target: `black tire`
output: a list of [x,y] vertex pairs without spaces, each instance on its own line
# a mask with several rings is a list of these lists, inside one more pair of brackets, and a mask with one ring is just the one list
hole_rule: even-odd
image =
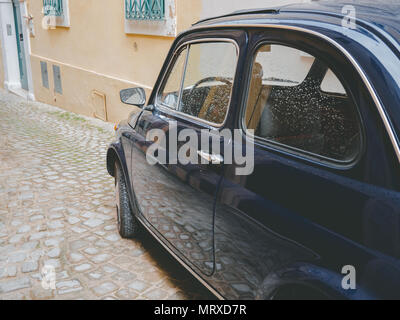
[[115,183],[116,205],[117,213],[118,229],[120,234],[122,238],[129,239],[135,238],[137,236],[139,228],[138,222],[135,217],[136,212],[133,212],[130,205],[129,197],[125,179],[121,168],[117,161],[115,164]]

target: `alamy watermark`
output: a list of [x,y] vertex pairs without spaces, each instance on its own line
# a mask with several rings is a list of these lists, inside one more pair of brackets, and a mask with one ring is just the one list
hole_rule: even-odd
[[342,26],[347,29],[355,29],[357,28],[356,21],[356,9],[354,6],[350,5],[344,5],[342,9],[342,14],[346,15],[345,16],[342,20]]
[[56,288],[56,274],[55,267],[51,265],[45,265],[41,270],[41,276],[42,280],[41,283],[43,289],[48,290],[55,290]]
[[150,129],[146,136],[146,141],[152,143],[147,150],[146,155],[147,162],[151,165],[159,164],[168,165],[180,164],[185,165],[212,164],[216,165],[223,164],[228,165],[232,164],[236,165],[236,175],[243,176],[251,175],[254,170],[254,145],[253,130],[248,130],[248,135],[244,136],[242,130],[236,129],[237,130],[224,129],[220,131],[203,129],[199,131],[192,129],[186,129],[178,130],[176,121],[168,121],[168,130],[156,129]]
[[353,266],[351,265],[347,265],[342,268],[342,274],[345,275],[342,280],[342,282],[341,284],[343,289],[346,290],[356,290],[356,268]]

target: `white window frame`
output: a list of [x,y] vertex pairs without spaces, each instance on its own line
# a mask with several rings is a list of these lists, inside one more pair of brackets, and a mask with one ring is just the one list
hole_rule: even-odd
[[169,37],[176,37],[177,33],[176,9],[175,0],[165,0],[165,20],[134,20],[126,19],[125,15],[126,9],[124,3],[125,34],[134,34],[151,35]]
[[62,1],[63,7],[63,12],[61,16],[50,16],[52,15],[45,16],[43,11],[42,13],[43,15],[43,25],[47,24],[49,28],[47,29],[53,29],[57,27],[70,27],[69,6],[69,0],[64,0]]

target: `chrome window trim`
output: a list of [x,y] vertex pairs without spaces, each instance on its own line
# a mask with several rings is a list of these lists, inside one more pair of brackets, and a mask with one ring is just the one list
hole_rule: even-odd
[[[179,113],[180,102],[182,98],[183,92],[183,88],[186,74],[189,56],[191,49],[190,45],[186,45],[186,54],[183,70],[181,75],[181,79],[178,97],[177,105],[175,111],[178,111]],[[168,82],[169,78],[169,76],[166,80],[166,84]],[[156,97],[158,100],[159,95],[157,95]],[[161,104],[163,105],[162,101]],[[173,65],[172,68],[174,67]]]
[[[165,72],[161,80],[155,96],[155,106],[162,111],[170,115],[180,116],[178,117],[185,119],[193,120],[202,124],[206,124],[208,127],[215,128],[220,128],[224,126],[228,117],[229,112],[231,105],[234,88],[240,53],[240,49],[238,44],[235,40],[228,38],[203,38],[185,42],[176,49],[172,58],[169,62]],[[236,63],[234,71],[234,76],[232,82],[232,88],[231,92],[227,110],[224,120],[221,124],[214,123],[185,113],[178,110],[173,109],[159,101],[160,92],[164,87],[167,76],[169,76],[170,69],[174,60],[175,56],[183,47],[187,46],[187,53],[184,69],[182,76],[182,80],[180,89],[179,93],[178,108],[181,100],[183,89],[184,77],[189,57],[190,49],[190,44],[203,43],[217,43],[219,42],[232,43],[236,49]]]
[[180,76],[178,96],[178,105],[176,106],[178,109],[184,80],[184,75],[186,71],[187,64],[190,47],[185,43],[180,46],[177,49],[174,53],[173,56],[168,65],[166,73],[162,76],[161,84],[158,89],[155,98],[155,105],[164,107],[170,110],[177,111],[177,110],[159,100],[159,96],[161,95],[161,89],[164,90],[170,75],[175,65],[178,60],[180,54],[185,53],[185,56],[183,56],[184,62],[182,74]]
[[[244,115],[246,112],[248,106],[249,92],[250,86],[249,83],[246,87],[245,106],[242,111],[240,127],[243,133],[258,142],[266,146],[282,152],[286,152],[293,156],[305,158],[310,161],[317,161],[321,165],[328,165],[331,167],[338,169],[346,169],[354,166],[361,159],[362,152],[365,148],[365,140],[364,136],[365,128],[359,110],[359,108],[352,98],[348,95],[348,91],[346,87],[344,87],[346,91],[346,95],[341,97],[349,98],[354,106],[355,112],[354,112],[357,119],[358,129],[360,137],[360,143],[355,156],[348,160],[342,160],[333,158],[297,147],[296,147],[266,138],[252,134],[248,129],[245,123]],[[316,61],[320,60],[319,58],[307,52],[297,48],[288,42],[276,44],[274,41],[264,40],[258,43],[253,53],[254,54],[250,71],[251,75],[258,52],[262,46],[269,45],[271,46],[276,45],[294,49],[309,55]],[[330,69],[343,87],[344,85],[337,76],[337,74],[328,66],[327,73]],[[311,66],[307,73],[308,74],[313,66]],[[328,93],[325,93],[319,88],[322,93],[332,95]],[[307,74],[306,76],[302,83],[307,79]]]
[[243,24],[239,23],[237,24],[223,24],[203,26],[194,26],[189,30],[194,30],[228,28],[236,28],[240,27],[255,28],[266,28],[288,30],[303,32],[316,36],[323,39],[333,45],[345,55],[347,59],[351,62],[358,72],[369,92],[373,100],[383,122],[387,133],[388,134],[396,155],[399,165],[400,163],[400,147],[398,143],[397,137],[390,123],[390,121],[371,83],[362,68],[352,55],[342,46],[334,40],[321,33],[301,27],[287,25],[281,24],[282,25],[274,24]]

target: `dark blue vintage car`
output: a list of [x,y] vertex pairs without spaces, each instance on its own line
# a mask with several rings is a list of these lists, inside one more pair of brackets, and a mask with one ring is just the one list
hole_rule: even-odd
[[[119,228],[122,237],[135,237],[140,223],[178,260],[220,299],[400,299],[400,4],[396,1],[348,1],[315,1],[309,4],[270,9],[249,10],[201,21],[176,38],[147,103],[143,89],[135,88],[121,91],[121,101],[143,108],[118,125],[116,141],[108,148],[107,171],[115,177]],[[157,139],[147,139],[153,128],[171,135],[169,123],[175,123],[178,134],[187,128],[199,135],[206,129],[214,133],[227,129],[240,131],[240,140],[218,136],[221,144],[243,151],[241,142],[254,143],[254,167],[250,175],[237,175],[238,163],[223,161],[231,155],[199,147],[196,156],[212,163],[183,163],[171,161],[150,164],[146,155]],[[173,148],[169,137],[163,151]]]

